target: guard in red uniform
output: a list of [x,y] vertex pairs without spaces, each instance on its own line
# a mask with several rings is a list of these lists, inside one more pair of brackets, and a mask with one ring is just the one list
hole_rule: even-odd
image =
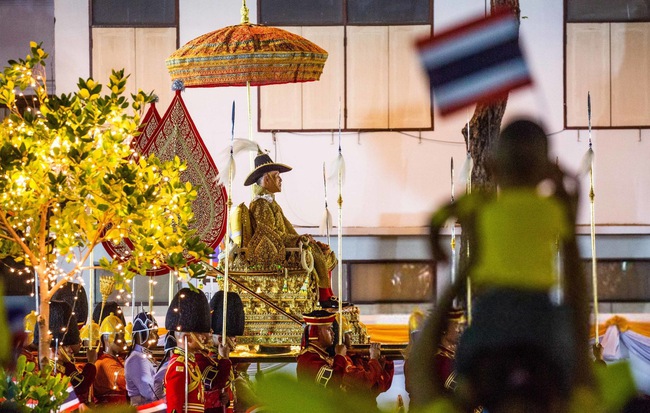
[[[456,380],[457,374],[455,370],[455,363],[456,349],[461,334],[466,324],[466,318],[463,310],[451,308],[448,313],[448,324],[440,344],[434,356],[435,360],[436,369],[435,373],[444,385],[444,389],[448,394],[452,394],[455,389],[457,384]],[[411,397],[411,406],[415,405],[419,402],[412,397],[412,387],[407,372],[409,368],[410,360],[410,350],[414,341],[418,338],[420,328],[424,320],[424,315],[418,311],[413,314],[409,321],[410,337],[409,350],[405,356],[404,368],[405,384],[405,388]]]
[[347,364],[345,356],[346,348],[344,344],[336,345],[334,357],[330,357],[326,349],[334,343],[334,333],[331,325],[335,319],[335,315],[324,310],[317,310],[302,316],[306,325],[302,341],[302,350],[297,359],[297,377],[299,381],[313,383],[334,391],[339,391]]
[[244,331],[245,316],[242,302],[238,294],[232,292],[228,292],[227,315],[227,336],[226,345],[222,344],[223,318],[223,306],[224,296],[223,291],[219,291],[210,299],[212,334],[208,337],[217,347],[218,355],[206,348],[197,355],[197,361],[201,368],[203,380],[206,392],[206,413],[233,412],[236,398],[233,387],[234,377],[234,371],[228,354],[231,349],[229,342],[237,336],[243,335]]
[[[358,353],[354,354],[347,352],[345,356],[347,364],[342,381],[342,390],[348,393],[367,396],[368,404],[368,411],[372,410],[377,411],[376,397],[381,393],[387,391],[391,386],[394,373],[394,362],[381,357],[380,343],[371,343],[368,354],[362,354]],[[345,317],[343,317],[342,330],[344,335],[343,342],[348,351],[351,349],[351,339],[352,327]],[[335,334],[334,341],[338,343],[338,325],[339,315],[337,312],[336,317],[337,321],[333,326]]]
[[449,311],[448,325],[435,356],[437,366],[438,366],[436,373],[444,384],[444,388],[451,393],[455,390],[457,384],[456,380],[457,374],[455,370],[455,364],[456,350],[460,336],[462,333],[466,323],[464,312],[460,309],[453,309]]
[[102,322],[100,327],[101,341],[103,346],[104,352],[98,359],[96,363],[97,373],[94,384],[94,394],[98,404],[126,404],[127,400],[126,381],[124,367],[124,362],[121,356],[126,353],[128,348],[125,339],[125,327],[121,320],[111,312]]
[[197,291],[193,291],[189,288],[183,288],[176,293],[168,309],[165,322],[166,329],[174,332],[177,342],[177,346],[173,351],[167,370],[164,381],[166,391],[167,413],[182,412],[203,413],[205,408],[205,393],[200,369],[194,355],[206,345],[206,334],[210,334],[210,311],[209,304],[205,295]]

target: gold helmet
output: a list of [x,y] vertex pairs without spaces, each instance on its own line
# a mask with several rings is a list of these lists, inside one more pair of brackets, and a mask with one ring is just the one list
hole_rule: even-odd
[[108,340],[109,344],[113,344],[116,338],[120,333],[125,334],[125,327],[120,319],[111,312],[110,315],[103,320],[99,329],[100,335],[104,336],[108,336]]
[[409,317],[408,323],[409,331],[409,336],[411,336],[414,332],[419,331],[422,327],[425,319],[425,315],[420,309],[416,307],[413,311]]
[[[100,333],[100,326],[92,320],[91,323],[87,323],[81,330],[80,333],[81,340],[85,340],[90,341],[91,345],[99,341]],[[91,329],[91,325],[92,323],[92,338],[90,337]]]
[[27,335],[27,339],[30,344],[34,341],[34,334],[37,324],[37,317],[36,313],[33,309],[31,312],[24,317],[24,331]]
[[130,321],[126,326],[125,329],[125,340],[127,344],[131,344],[133,339],[133,325]]

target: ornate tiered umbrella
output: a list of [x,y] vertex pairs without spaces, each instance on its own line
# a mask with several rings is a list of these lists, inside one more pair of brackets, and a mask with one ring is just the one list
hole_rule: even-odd
[[242,11],[242,19],[241,24],[227,27],[202,35],[190,41],[170,55],[166,64],[173,80],[182,80],[186,88],[201,87],[244,86],[256,86],[276,84],[304,82],[319,80],[327,57],[327,52],[307,39],[279,28],[249,24],[248,11],[244,0]]
[[250,24],[248,16],[248,9],[244,0],[242,10],[241,24],[226,27],[200,36],[187,43],[168,57],[166,64],[172,79],[182,81],[185,88],[196,88],[234,86],[247,86],[249,132],[249,139],[252,139],[250,92],[250,86],[257,86],[315,81],[320,79],[328,55],[325,50],[305,38],[279,28]]

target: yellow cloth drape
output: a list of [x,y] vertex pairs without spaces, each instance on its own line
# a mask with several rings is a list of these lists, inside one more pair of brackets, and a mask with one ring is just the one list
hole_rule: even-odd
[[404,324],[365,324],[366,328],[371,341],[374,342],[389,344],[401,344],[409,342],[409,333],[408,325]]
[[[603,323],[599,324],[598,328],[599,334],[604,334],[609,326],[616,326],[620,332],[632,331],[647,337],[650,337],[650,322],[642,322],[630,321],[623,317],[617,316],[613,316],[607,320]],[[590,332],[590,338],[595,339],[595,328],[592,324]]]

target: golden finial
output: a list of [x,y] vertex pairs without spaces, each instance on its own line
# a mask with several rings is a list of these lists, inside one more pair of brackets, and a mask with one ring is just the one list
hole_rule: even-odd
[[102,300],[105,302],[113,291],[114,286],[115,282],[114,278],[111,276],[103,276],[101,277],[100,278],[100,292],[102,296]]
[[246,5],[246,1],[244,0],[242,0],[241,16],[241,24],[249,24],[249,10],[247,6]]
[[[112,276],[100,276],[100,291],[102,298],[102,303],[99,320],[100,326],[102,323],[102,319],[104,308],[109,296],[113,292],[115,281]],[[100,344],[98,342],[98,350]],[[90,334],[91,337],[95,334]]]

